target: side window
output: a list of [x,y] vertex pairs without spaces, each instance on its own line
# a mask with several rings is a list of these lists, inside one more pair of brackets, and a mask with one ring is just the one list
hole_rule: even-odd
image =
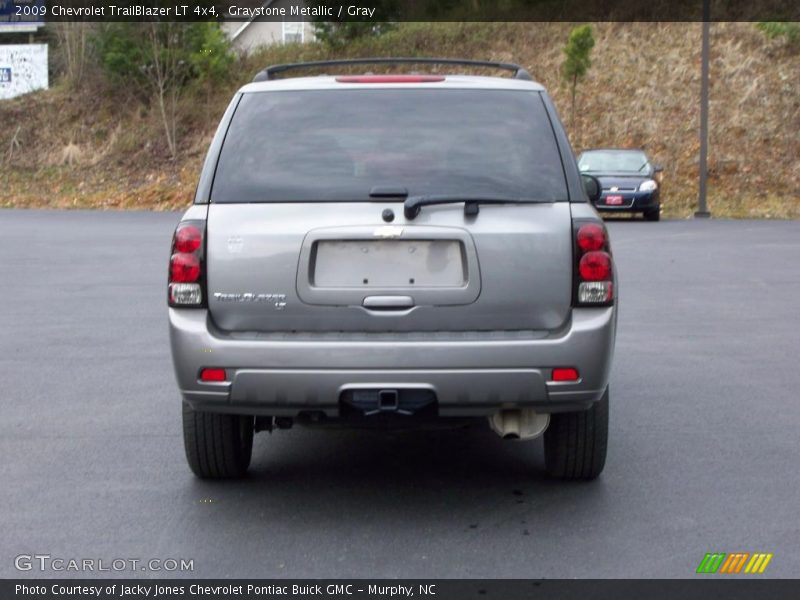
[[302,43],[304,40],[304,22],[284,22],[282,24],[282,39],[283,43]]

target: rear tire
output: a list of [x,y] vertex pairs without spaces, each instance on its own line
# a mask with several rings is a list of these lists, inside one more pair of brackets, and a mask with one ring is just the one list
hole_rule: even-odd
[[644,212],[643,215],[645,220],[654,222],[660,220],[660,204],[653,209]]
[[251,460],[254,430],[254,420],[252,416],[229,415],[197,411],[184,402],[183,407],[183,425],[184,443],[187,460],[192,471],[197,477],[213,479],[242,477],[246,473]]
[[607,449],[608,435],[609,392],[607,387],[602,398],[589,409],[584,411],[551,414],[550,424],[544,435],[546,472],[552,477],[565,480],[592,480],[599,476],[604,467]]

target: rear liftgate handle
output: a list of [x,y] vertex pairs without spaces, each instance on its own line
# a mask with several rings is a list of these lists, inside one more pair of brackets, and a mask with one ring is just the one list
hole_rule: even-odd
[[399,310],[412,308],[415,305],[413,297],[409,296],[366,296],[361,304],[365,308],[373,310]]

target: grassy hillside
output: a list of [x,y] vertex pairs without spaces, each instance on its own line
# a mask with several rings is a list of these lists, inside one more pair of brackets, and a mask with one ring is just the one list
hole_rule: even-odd
[[[690,216],[696,198],[700,83],[700,25],[696,23],[596,23],[592,70],[579,90],[577,118],[570,120],[570,94],[560,77],[561,51],[572,25],[564,23],[406,23],[381,38],[353,44],[335,57],[408,55],[465,57],[520,62],[550,90],[566,124],[575,150],[595,146],[640,146],[665,166],[664,205],[666,216]],[[133,90],[111,88],[95,76],[74,90],[61,87],[0,103],[0,174],[0,206],[31,206],[174,209],[189,204],[206,146],[233,91],[260,68],[271,63],[332,57],[320,44],[277,46],[237,62],[227,82],[213,88],[196,88],[184,94],[179,132],[180,156],[170,160],[157,114],[136,100]],[[712,60],[710,160],[710,204],[715,216],[800,217],[800,93],[800,55],[779,41],[769,41],[749,23],[724,23],[712,25]]]

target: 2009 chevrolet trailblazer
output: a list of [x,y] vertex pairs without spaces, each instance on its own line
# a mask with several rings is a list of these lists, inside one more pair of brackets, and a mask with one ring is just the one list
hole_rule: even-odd
[[[545,90],[517,65],[443,59],[377,59],[274,66],[262,72],[234,96],[211,143],[193,203],[175,230],[169,269],[168,296],[172,356],[183,402],[185,450],[192,470],[200,477],[242,476],[250,464],[254,432],[293,424],[411,426],[431,420],[457,423],[481,416],[504,438],[529,439],[544,435],[546,469],[553,477],[591,480],[604,468],[608,432],[608,381],[615,340],[617,290],[607,230],[590,203],[601,193],[597,179],[580,174],[559,118]],[[277,77],[293,70],[370,64],[431,63],[510,70],[514,77],[413,74]]]

